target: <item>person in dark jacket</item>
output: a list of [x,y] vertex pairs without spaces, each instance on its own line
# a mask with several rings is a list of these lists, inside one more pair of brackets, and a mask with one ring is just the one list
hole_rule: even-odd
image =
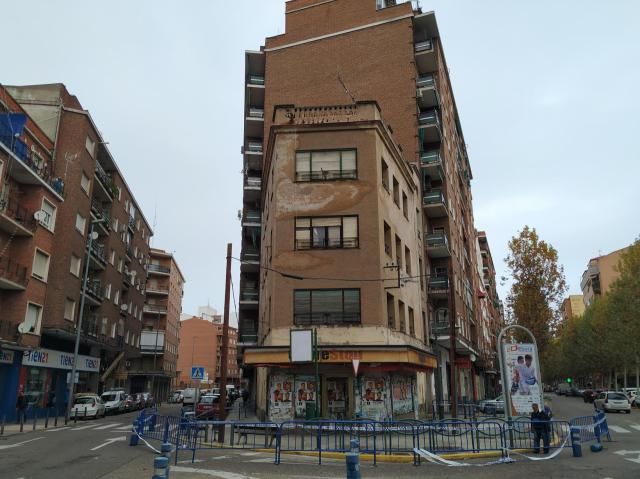
[[538,403],[532,404],[531,421],[534,434],[534,448],[533,453],[538,454],[540,453],[540,440],[542,439],[544,451],[545,454],[549,453],[550,443],[550,417],[546,410],[540,411]]
[[28,403],[27,399],[22,390],[20,390],[16,401],[17,421],[19,423],[26,421],[26,411]]

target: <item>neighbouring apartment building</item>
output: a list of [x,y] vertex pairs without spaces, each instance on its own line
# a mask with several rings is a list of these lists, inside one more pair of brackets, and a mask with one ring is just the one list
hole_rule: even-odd
[[629,248],[626,247],[607,254],[596,257],[589,260],[587,267],[582,276],[581,285],[582,295],[585,307],[587,307],[592,304],[595,298],[606,295],[614,281],[618,278],[619,274],[617,267],[621,259],[621,255]]
[[[178,379],[180,387],[205,385],[219,387],[220,383],[223,325],[219,316],[215,315],[208,315],[211,319],[195,316],[181,321],[178,363]],[[227,371],[227,384],[233,384],[239,387],[240,383],[240,372],[237,359],[237,329],[230,326],[228,330],[229,342],[229,347]],[[206,380],[201,383],[190,378],[191,370],[193,366],[205,367]]]
[[563,321],[567,321],[574,317],[578,317],[583,315],[585,311],[585,306],[584,302],[583,295],[570,295],[563,300],[562,307]]
[[[471,196],[471,170],[434,13],[422,11],[409,2],[374,0],[289,0],[285,5],[286,33],[268,39],[259,51],[246,51],[245,127],[243,148],[244,184],[239,315],[239,354],[261,413],[273,417],[299,416],[307,412],[282,400],[301,385],[319,390],[321,415],[348,416],[362,413],[370,384],[381,397],[375,416],[401,416],[411,402],[411,412],[429,409],[438,390],[444,399],[478,399],[477,375],[494,364],[481,360],[478,345],[484,319],[479,307],[483,295]],[[318,328],[320,353],[330,358],[318,385],[303,366],[297,375],[287,359],[288,329]],[[403,361],[383,355],[363,356],[365,349],[380,340],[376,333],[386,337],[377,347],[395,346],[417,353],[419,362],[414,364],[408,352]],[[361,361],[365,368],[391,361],[381,378],[368,380],[362,385],[349,369],[353,358]],[[399,290],[387,289],[373,295],[370,280],[393,271],[408,279]],[[407,210],[404,227],[417,228],[416,237],[398,231]],[[401,211],[387,210],[386,189]],[[338,406],[328,402],[344,392],[346,400]],[[415,331],[409,330],[409,307],[414,314]],[[405,246],[409,251],[411,274],[406,271]],[[363,132],[359,122],[369,124],[369,135]],[[403,297],[416,286],[420,294]],[[387,250],[378,248],[390,236]],[[277,270],[303,279],[278,275]],[[304,307],[310,319],[302,321]],[[301,249],[299,240],[312,245]],[[329,278],[321,282],[306,277]],[[306,229],[308,238],[297,237]],[[361,342],[349,344],[354,337]]]
[[171,390],[175,388],[180,334],[180,319],[185,279],[173,255],[160,249],[152,248],[150,250],[145,293],[146,299],[143,310],[143,322],[140,341],[141,358],[133,362],[131,374],[132,391],[151,391],[155,397],[165,401],[169,397]]
[[[32,406],[45,406],[45,399],[54,393],[57,398],[65,398],[82,298],[85,302],[78,365],[77,390],[99,391],[108,387],[130,385],[127,369],[139,354],[149,243],[152,232],[92,118],[76,98],[61,84],[0,87],[0,172],[3,209],[0,231],[0,344],[4,364],[0,364],[0,383],[3,412],[12,417],[18,391],[22,389]],[[81,287],[87,264],[88,278],[86,290]],[[93,239],[89,249],[89,234]]]

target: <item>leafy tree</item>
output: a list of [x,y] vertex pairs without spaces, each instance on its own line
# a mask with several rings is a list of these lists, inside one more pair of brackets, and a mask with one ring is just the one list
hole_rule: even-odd
[[567,289],[563,267],[558,264],[558,254],[554,247],[540,239],[535,229],[525,226],[517,235],[512,238],[508,245],[510,253],[505,260],[513,282],[506,303],[509,313],[512,322],[528,328],[535,335],[541,357],[545,352],[561,321],[561,316],[559,310],[562,300]]

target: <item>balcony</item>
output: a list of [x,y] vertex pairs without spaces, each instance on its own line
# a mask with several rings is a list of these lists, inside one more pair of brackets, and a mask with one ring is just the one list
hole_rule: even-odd
[[444,195],[441,189],[432,189],[432,190],[425,192],[423,198],[423,205],[428,218],[437,218],[447,216],[448,212]]
[[249,75],[248,80],[248,84],[253,85],[260,86],[264,86],[265,84],[265,80],[264,76],[253,75]]
[[95,166],[95,176],[98,181],[95,183],[101,187],[99,188],[94,188],[94,192],[103,200],[108,202],[112,202],[115,196],[117,189],[110,174],[106,173],[100,163],[96,161]]
[[439,106],[439,96],[435,76],[432,74],[421,76],[417,81],[417,101],[421,109],[433,108]]
[[244,178],[244,195],[245,201],[251,201],[255,200],[259,198],[261,193],[262,179],[260,176],[246,174]]
[[158,304],[145,304],[143,308],[143,312],[146,314],[150,314],[163,315],[167,314],[167,307],[166,305]]
[[26,289],[28,282],[27,267],[14,261],[6,256],[0,256],[0,290],[9,290],[22,291]]
[[252,137],[263,137],[264,119],[264,109],[255,107],[250,107],[247,111],[246,115],[245,124],[245,136]]
[[149,284],[147,287],[146,292],[147,295],[153,295],[168,296],[169,292],[169,290],[168,286],[164,285],[153,284]]
[[243,149],[243,153],[246,155],[263,155],[263,145],[262,141],[258,140],[248,140],[245,147]]
[[130,263],[134,257],[134,250],[132,244],[125,244],[125,263]]
[[243,215],[242,222],[242,227],[261,227],[261,212],[256,210],[245,210]]
[[11,342],[17,342],[19,336],[18,329],[18,323],[13,321],[4,319],[0,319],[0,340]]
[[171,271],[169,267],[162,266],[157,264],[149,264],[147,270],[149,274],[170,275]]
[[62,201],[64,194],[64,182],[60,177],[53,178],[49,169],[44,160],[33,153],[24,141],[13,135],[5,121],[0,121],[0,150],[4,150],[14,160],[12,166],[8,170],[9,175],[16,181],[22,184],[44,186],[54,194]]
[[89,301],[95,305],[101,304],[104,298],[104,296],[100,280],[92,279],[88,279],[85,292],[86,292],[86,297]]
[[328,312],[324,313],[298,314],[294,315],[294,324],[307,326],[314,325],[339,325],[360,324],[361,320],[360,312],[347,313],[349,312]]
[[0,199],[0,230],[4,231],[10,235],[17,236],[33,236],[36,229],[37,224],[34,218],[34,213],[19,205],[17,199],[10,196],[4,200]]
[[241,266],[241,270],[246,271],[251,271],[255,272],[259,271],[260,261],[260,250],[256,248],[248,248],[244,247],[241,253],[241,258],[242,262]]
[[421,144],[434,143],[440,142],[441,138],[441,125],[438,112],[434,109],[430,109],[428,110],[421,110],[418,115],[419,135]]
[[239,337],[237,344],[243,346],[247,346],[256,345],[258,341],[258,337],[257,334],[253,333],[247,333],[245,334],[240,334]]
[[[105,247],[103,244],[93,241],[91,244],[90,257],[92,261],[94,267],[101,270],[105,268],[107,263],[105,251]],[[87,242],[87,248],[90,246]]]
[[418,41],[414,44],[416,64],[417,69],[420,74],[425,74],[433,72],[437,70],[437,61],[434,46],[434,41],[430,39]]
[[448,276],[436,276],[429,278],[428,287],[428,292],[430,297],[434,299],[447,299],[449,294],[449,287]]
[[81,327],[81,331],[83,335],[95,338],[98,336],[99,330],[99,326],[100,328],[98,317],[95,315],[88,315],[83,318]]
[[444,178],[444,172],[442,160],[440,154],[439,150],[430,150],[422,153],[420,157],[421,168],[426,175],[433,179],[442,181]]
[[128,219],[128,223],[127,223],[129,230],[133,233],[135,230],[136,221],[134,217],[133,216],[129,216]]
[[451,255],[448,243],[447,235],[443,232],[434,233],[425,235],[425,240],[427,253],[430,258],[445,258]]
[[239,298],[240,305],[253,305],[257,306],[259,299],[259,290],[252,288],[242,288],[240,292],[240,300]]

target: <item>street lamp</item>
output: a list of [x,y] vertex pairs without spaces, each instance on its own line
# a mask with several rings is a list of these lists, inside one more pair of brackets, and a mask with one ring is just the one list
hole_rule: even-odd
[[81,296],[80,308],[76,328],[76,334],[74,350],[73,363],[70,381],[68,398],[67,402],[66,419],[69,420],[71,409],[73,405],[73,399],[75,392],[75,378],[77,370],[77,364],[81,331],[83,319],[88,279],[89,267],[91,251],[94,239],[97,239],[98,234],[94,229],[95,224],[103,223],[104,219],[91,220],[91,224],[89,236],[88,249],[85,262],[85,266]]

